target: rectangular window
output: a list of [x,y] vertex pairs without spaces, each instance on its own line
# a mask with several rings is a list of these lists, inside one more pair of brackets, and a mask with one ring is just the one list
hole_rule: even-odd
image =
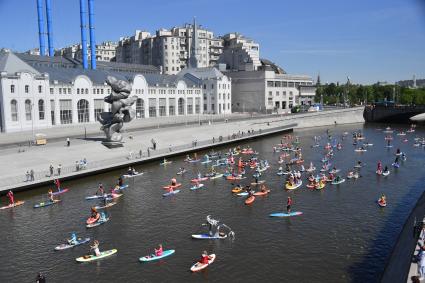
[[102,99],[94,99],[94,109],[95,121],[98,121],[101,113],[104,112],[104,100]]
[[[62,90],[63,89],[59,88],[59,94],[62,94]],[[77,89],[77,93],[79,93],[79,89]]]
[[279,96],[280,95],[279,91],[276,91],[276,96]]
[[286,101],[282,101],[282,109],[286,109]]
[[159,116],[166,116],[166,98],[160,98],[159,101]]
[[72,100],[61,100],[59,101],[60,107],[60,123],[63,124],[71,124],[72,122]]
[[273,105],[273,98],[270,98],[269,96],[268,101],[268,105],[271,106]]
[[25,85],[25,93],[29,93],[29,85]]
[[200,114],[200,110],[201,100],[198,96],[196,99],[195,97],[195,114]]
[[175,98],[169,98],[169,116],[175,116],[176,101]]
[[294,82],[288,82],[288,87],[294,87]]
[[205,112],[206,110],[207,112],[207,104],[204,104],[203,108]]
[[272,91],[269,91],[268,95],[270,96],[274,95],[272,93]]
[[71,88],[68,88],[68,94],[71,94]]
[[10,88],[10,92],[13,93],[15,92],[15,85],[11,85]]
[[54,100],[50,100],[51,117],[52,126],[53,125],[55,125],[55,102]]
[[273,87],[274,86],[274,82],[272,81],[267,81],[267,86],[269,87]]
[[154,98],[149,98],[149,117],[156,117],[156,99]]
[[53,95],[54,93],[54,89],[52,88],[50,88],[50,94]]
[[38,87],[38,93],[42,93],[42,87],[40,84]]
[[288,87],[288,82],[284,81],[282,83],[282,87]]
[[279,81],[275,81],[274,83],[274,87],[281,87],[281,82]]
[[212,110],[214,114],[215,112],[215,104],[211,104],[211,112]]
[[188,115],[193,114],[193,98],[187,98],[187,113]]

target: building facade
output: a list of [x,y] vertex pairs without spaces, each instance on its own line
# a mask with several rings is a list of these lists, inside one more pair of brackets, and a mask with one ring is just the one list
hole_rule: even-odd
[[310,76],[302,75],[293,75],[287,74],[279,67],[267,60],[262,60],[262,64],[257,71],[247,71],[229,72],[225,74],[232,79],[232,112],[252,112],[267,113],[276,112],[280,113],[289,112],[294,106],[301,105],[310,105],[314,104],[315,88],[313,84],[313,80]]
[[[97,47],[95,51],[96,55],[96,61],[113,62],[116,60],[116,50],[118,43],[110,41],[107,41],[95,46]],[[55,51],[55,56],[61,56],[69,58],[76,59],[82,61],[82,44],[75,44]],[[88,44],[87,52],[88,60],[90,60],[91,56],[90,50],[90,46]],[[32,54],[35,55],[40,55],[38,54]]]
[[238,33],[230,33],[220,37],[223,41],[223,51],[220,57],[219,62],[220,63],[226,64],[226,69],[232,71],[254,71],[261,66],[259,51],[259,44],[255,42],[251,39],[247,38],[242,35]]
[[202,86],[203,106],[203,113],[208,114],[232,114],[232,80],[214,67],[205,67],[203,68],[188,68],[181,71],[178,76],[184,77],[194,82],[194,83]]
[[169,30],[165,29],[159,29],[153,37],[147,32],[136,31],[135,36],[120,39],[117,49],[117,62],[144,64],[148,64],[161,67],[165,74],[176,74],[185,68],[190,67],[190,60],[195,56],[198,65],[191,67],[207,67],[216,65],[223,48],[222,40],[214,36],[213,32],[198,26],[194,20],[194,24],[187,24],[181,27],[174,27]]
[[95,70],[84,70],[79,66],[63,57],[43,57],[24,54],[15,54],[9,51],[1,51],[0,56],[0,124],[2,132],[12,132],[48,128],[57,126],[74,125],[89,123],[97,123],[98,115],[104,111],[108,111],[110,105],[104,102],[104,97],[110,94],[110,88],[105,83],[106,75],[112,75],[120,79],[129,80],[132,84],[132,95],[139,97],[133,106],[136,113],[136,119],[166,116],[194,115],[202,113],[202,86],[187,78],[174,75],[162,75],[156,67],[109,63],[104,62]]

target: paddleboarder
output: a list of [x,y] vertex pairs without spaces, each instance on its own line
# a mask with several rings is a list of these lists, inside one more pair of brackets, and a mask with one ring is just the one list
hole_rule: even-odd
[[94,239],[93,246],[90,246],[90,250],[93,250],[94,251],[94,255],[96,256],[100,256],[101,254],[99,250],[99,243],[96,239],[95,241]]
[[291,197],[289,195],[287,199],[287,204],[286,208],[288,215],[291,211],[291,207],[293,202]]
[[14,205],[15,201],[14,199],[14,195],[12,191],[10,189],[7,194],[7,196],[9,199],[9,205]]
[[163,252],[163,249],[162,244],[159,244],[158,249],[153,250],[155,251],[155,256],[162,256]]

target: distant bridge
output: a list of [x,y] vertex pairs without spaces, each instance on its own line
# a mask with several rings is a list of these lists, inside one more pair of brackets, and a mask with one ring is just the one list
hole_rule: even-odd
[[[409,119],[419,114],[425,113],[425,105],[415,106],[404,106],[392,105],[388,106],[382,105],[376,105],[372,106],[366,106],[363,113],[363,116],[366,122],[377,122],[400,123],[408,123],[413,122]],[[421,115],[417,117],[421,117]]]

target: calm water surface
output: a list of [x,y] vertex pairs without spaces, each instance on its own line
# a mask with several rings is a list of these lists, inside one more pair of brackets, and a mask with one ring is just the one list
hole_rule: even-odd
[[[199,172],[207,172],[206,166],[183,164],[184,157],[173,159],[174,163],[164,168],[155,163],[138,167],[147,174],[128,182],[130,186],[116,205],[109,209],[111,221],[94,229],[86,229],[84,223],[90,213],[90,203],[83,198],[93,193],[99,181],[111,186],[122,172],[113,172],[62,184],[72,190],[62,196],[62,204],[40,209],[33,209],[32,205],[46,198],[47,187],[16,194],[16,198],[27,201],[24,206],[0,212],[0,254],[2,258],[0,266],[0,282],[33,282],[37,271],[43,271],[49,282],[255,282],[376,282],[384,268],[386,260],[406,218],[423,190],[423,177],[425,161],[424,148],[413,148],[413,136],[425,136],[425,130],[419,129],[413,134],[408,134],[409,143],[402,143],[400,137],[394,136],[395,147],[390,150],[384,148],[384,134],[375,125],[362,128],[367,140],[375,144],[365,154],[354,153],[351,136],[342,142],[344,149],[336,152],[333,162],[345,175],[358,159],[367,164],[361,171],[362,177],[355,181],[349,180],[338,186],[327,185],[323,191],[310,191],[304,187],[290,192],[283,190],[283,177],[276,175],[279,154],[272,151],[272,146],[280,142],[280,135],[246,142],[259,152],[262,159],[268,159],[272,166],[264,175],[272,191],[269,196],[257,199],[251,206],[244,205],[243,198],[232,196],[230,182],[223,179],[204,182],[207,188],[190,192],[190,180]],[[84,264],[75,263],[75,258],[88,253],[88,244],[57,253],[53,249],[74,231],[83,237],[97,238],[101,243],[101,250],[117,248],[118,254],[100,261]],[[230,226],[237,233],[234,240],[207,241],[190,239],[191,234],[204,231],[201,226],[208,214]],[[325,135],[325,128],[294,132],[300,138],[305,160],[318,166],[323,155],[323,147],[311,149],[313,135]],[[407,153],[408,160],[386,178],[379,177],[374,172],[378,159],[390,166],[397,146]],[[176,254],[157,263],[141,264],[137,259],[147,254],[160,242],[167,249],[176,249]],[[183,184],[182,192],[173,197],[163,198],[161,187],[167,184],[182,165],[190,171],[183,177],[177,177]],[[218,258],[205,272],[190,274],[189,269],[204,249],[216,253]],[[285,219],[270,219],[267,214],[283,210],[288,194],[294,198],[294,210],[305,212],[302,216]],[[351,133],[363,125],[334,127],[332,133],[339,138],[345,130]],[[387,195],[388,205],[385,209],[378,208],[375,201],[382,192]]]

